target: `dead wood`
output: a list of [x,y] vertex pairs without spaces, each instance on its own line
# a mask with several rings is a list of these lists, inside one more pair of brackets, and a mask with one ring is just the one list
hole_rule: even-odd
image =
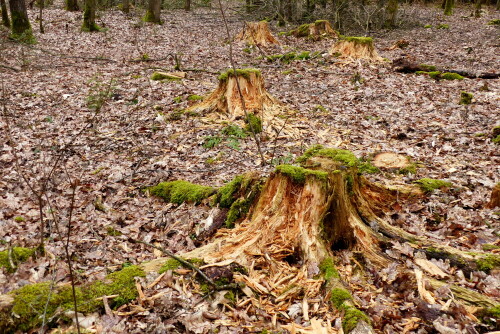
[[270,31],[269,26],[267,21],[261,21],[259,22],[246,22],[241,32],[235,36],[235,40],[239,41],[243,41],[250,45],[255,45],[265,47],[273,45],[280,45],[279,41],[274,37]]
[[325,20],[318,20],[313,23],[308,24],[304,24],[291,31],[290,34],[298,38],[302,37],[306,37],[313,40],[319,40],[323,38],[338,38],[339,36],[338,32],[333,29],[329,21]]
[[372,38],[366,37],[343,37],[331,47],[329,51],[329,55],[343,59],[353,60],[356,59],[361,59],[376,62],[381,62],[385,60],[381,57],[380,57],[374,46]]
[[500,207],[500,183],[497,183],[493,189],[491,193],[490,201],[488,203],[486,207],[492,209],[496,207]]

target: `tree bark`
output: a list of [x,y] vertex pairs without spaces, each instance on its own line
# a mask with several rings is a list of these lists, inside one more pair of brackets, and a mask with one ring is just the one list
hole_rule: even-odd
[[24,0],[10,0],[9,2],[11,14],[12,25],[11,26],[13,36],[18,36],[24,34],[31,34],[31,26],[28,18],[26,5]]
[[161,24],[160,13],[161,5],[161,1],[159,0],[149,0],[148,7],[148,8],[144,17],[144,21],[159,24]]
[[385,11],[385,15],[386,19],[385,24],[384,24],[386,28],[392,28],[396,26],[396,22],[398,7],[398,0],[389,0],[386,7]]
[[444,7],[444,15],[452,16],[451,15],[453,14],[454,0],[445,0]]
[[2,12],[2,24],[7,27],[10,28],[10,21],[8,13],[7,6],[5,0],[0,0],[0,8]]
[[185,0],[185,4],[184,9],[186,11],[190,11],[191,7],[191,0]]
[[100,29],[96,23],[95,21],[96,5],[96,0],[85,0],[84,15],[83,20],[82,31],[92,32],[99,31]]
[[125,13],[129,13],[130,9],[130,0],[122,0],[122,11]]
[[79,8],[77,0],[66,0],[65,2],[65,6],[66,10],[71,11],[79,11]]

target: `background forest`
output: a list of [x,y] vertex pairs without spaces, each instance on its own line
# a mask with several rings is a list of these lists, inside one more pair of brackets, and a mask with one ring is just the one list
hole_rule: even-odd
[[[2,17],[0,32],[0,332],[97,333],[498,333],[500,321],[499,221],[500,191],[499,35],[498,1],[463,2],[339,0],[249,0],[245,2],[212,0],[87,1],[0,0]],[[248,22],[264,22],[254,31]]]

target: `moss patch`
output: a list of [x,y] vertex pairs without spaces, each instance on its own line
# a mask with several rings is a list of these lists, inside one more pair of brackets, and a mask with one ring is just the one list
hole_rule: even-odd
[[500,249],[500,246],[499,246],[492,244],[484,244],[483,243],[482,248],[485,251],[489,251],[493,250]]
[[189,95],[187,99],[189,101],[198,101],[203,100],[203,96],[196,95],[192,94],[194,95]]
[[500,25],[500,19],[494,19],[490,21],[486,24],[491,25]]
[[[255,74],[256,76],[260,76],[261,74],[260,70],[253,68],[248,68],[246,69],[236,69],[236,76],[242,76],[247,79],[249,78],[251,74]],[[220,81],[224,81],[228,80],[229,77],[233,77],[235,76],[234,71],[233,69],[230,69],[225,72],[221,73],[218,77],[219,82]]]
[[500,256],[498,255],[493,254],[489,254],[484,257],[480,259],[476,260],[477,265],[479,270],[483,271],[487,273],[496,268],[500,267]]
[[307,177],[310,176],[317,178],[322,181],[326,181],[328,177],[328,173],[321,171],[317,171],[296,166],[290,165],[280,165],[276,167],[275,172],[278,172],[289,177],[292,181],[296,183],[301,184],[305,183]]
[[463,80],[464,78],[464,77],[456,73],[455,73],[446,72],[441,74],[440,79],[447,80]]
[[439,189],[452,186],[451,182],[435,179],[427,178],[423,178],[416,181],[414,183],[418,184],[422,191],[427,192],[431,192],[437,189]]
[[[71,286],[51,286],[51,282],[42,282],[44,283],[30,284],[9,293],[14,299],[12,311],[16,316],[10,318],[8,323],[0,323],[0,328],[9,328],[13,331],[28,331],[33,328],[39,327],[42,323],[42,316],[46,310],[46,319],[56,320],[54,314],[60,310],[69,310],[73,308],[73,300]],[[141,276],[145,276],[144,271],[136,266],[131,266],[108,275],[104,280],[95,282],[82,287],[76,287],[76,294],[78,306],[78,311],[86,313],[95,311],[103,307],[102,301],[95,299],[106,295],[120,295],[110,300],[110,306],[115,308],[129,302],[137,297],[137,290],[135,287],[135,277]]]
[[352,300],[352,295],[347,290],[340,288],[335,288],[331,290],[331,295],[330,299],[332,303],[336,309],[340,309],[342,305],[345,301],[350,300]]
[[345,311],[344,318],[342,322],[342,326],[345,333],[349,333],[354,329],[355,329],[359,321],[364,321],[369,324],[370,324],[370,320],[367,315],[363,312],[354,307],[344,307]]
[[360,37],[344,36],[339,37],[343,40],[357,44],[373,44],[373,38],[369,37]]
[[0,267],[5,268],[7,272],[14,272],[18,264],[24,262],[28,259],[35,254],[35,249],[26,248],[22,247],[13,247],[10,251],[9,255],[9,250],[1,251],[0,254]]
[[234,202],[236,200],[235,195],[240,189],[244,180],[244,175],[238,175],[231,181],[219,189],[216,196],[216,202],[219,203],[220,207],[229,208]]
[[469,92],[462,91],[460,97],[459,105],[468,105],[472,103],[473,95],[472,93],[467,93]]
[[164,72],[154,72],[151,76],[151,80],[157,81],[162,80],[181,80],[181,78]]
[[340,276],[335,266],[333,259],[331,257],[327,257],[329,258],[326,258],[320,263],[319,268],[324,277],[324,278],[327,282],[333,278],[340,278]]
[[215,189],[211,187],[194,184],[183,180],[176,180],[178,181],[163,182],[154,187],[148,188],[151,194],[162,198],[167,202],[178,204],[185,202],[196,203],[200,203],[204,199],[215,193]]
[[328,158],[335,161],[339,162],[348,167],[357,167],[360,173],[375,173],[379,171],[377,167],[373,166],[371,163],[362,161],[357,158],[351,151],[339,149],[331,148],[325,148],[321,145],[315,145],[310,148],[300,157],[296,159],[297,162],[303,164],[308,161],[312,157],[319,157]]
[[424,64],[419,64],[418,67],[424,69],[426,71],[436,71],[436,66],[432,65]]

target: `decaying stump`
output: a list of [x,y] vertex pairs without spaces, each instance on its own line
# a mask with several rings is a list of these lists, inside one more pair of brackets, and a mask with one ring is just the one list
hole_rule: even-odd
[[[450,265],[464,270],[466,276],[473,270],[487,271],[500,267],[499,257],[491,253],[464,252],[409,233],[388,223],[383,218],[386,210],[400,201],[423,196],[417,189],[389,188],[369,182],[360,173],[366,166],[349,151],[324,148],[318,145],[311,148],[297,160],[302,166],[280,165],[265,180],[254,173],[240,176],[219,190],[212,201],[227,209],[227,217],[232,216],[236,225],[231,229],[220,229],[210,243],[179,256],[201,264],[204,271],[223,271],[235,265],[240,270],[231,272],[231,279],[243,284],[240,304],[259,310],[264,314],[271,316],[276,326],[278,316],[283,328],[296,333],[296,323],[283,313],[293,304],[301,303],[305,319],[310,303],[315,304],[310,310],[328,309],[325,304],[330,303],[337,313],[325,314],[326,324],[316,318],[310,319],[317,333],[337,333],[331,327],[329,320],[338,315],[343,318],[342,325],[345,333],[373,333],[368,316],[355,306],[355,302],[335,266],[334,254],[338,251],[348,250],[359,255],[355,264],[365,267],[364,271],[377,272],[395,263],[405,275],[406,284],[413,287],[427,304],[436,304],[431,291],[447,284],[443,279],[449,276],[427,259],[411,255],[420,251],[430,258],[449,260]],[[475,291],[451,284],[449,288],[453,293],[452,302],[487,308],[493,307],[498,303]],[[143,276],[147,273],[158,271],[173,259],[159,258],[129,270],[133,276]],[[9,315],[15,301],[0,295],[0,329],[13,329],[1,326],[11,324],[1,320]],[[391,243],[400,245],[404,244],[406,257],[401,259],[390,258],[384,250],[391,249]],[[91,285],[98,293],[117,294],[125,293],[122,288],[115,292],[115,285],[109,283],[109,289]],[[114,275],[130,285],[136,284],[133,278]],[[214,192],[207,191],[206,197]],[[126,291],[136,291],[127,287]]]
[[268,23],[267,21],[262,21],[258,22],[246,22],[244,26],[242,31],[237,35],[236,34],[235,40],[239,41],[243,41],[250,45],[255,45],[265,47],[272,45],[280,45],[279,41],[271,34]]
[[334,44],[329,51],[329,54],[336,57],[346,59],[362,59],[366,60],[380,62],[385,60],[381,57],[380,57],[374,46],[372,38],[368,37],[342,37],[339,41]]
[[[219,83],[217,89],[201,103],[191,106],[188,111],[204,114],[211,113],[216,113],[223,119],[233,121],[246,118],[245,109],[248,114],[252,114],[260,119],[262,123],[269,123],[273,117],[280,113],[284,109],[282,104],[267,92],[264,86],[264,81],[260,71],[255,69],[244,69],[240,70],[236,70],[236,75],[233,70],[229,70],[218,77]],[[244,107],[238,88],[237,80],[243,97]]]
[[338,38],[339,35],[338,32],[333,29],[329,21],[325,20],[318,20],[313,23],[300,25],[300,26],[293,30],[288,33],[296,37],[305,37],[309,38],[313,40],[319,40],[323,38]]
[[490,201],[488,203],[486,207],[492,209],[496,207],[500,207],[500,183],[497,183],[493,189],[491,193]]

